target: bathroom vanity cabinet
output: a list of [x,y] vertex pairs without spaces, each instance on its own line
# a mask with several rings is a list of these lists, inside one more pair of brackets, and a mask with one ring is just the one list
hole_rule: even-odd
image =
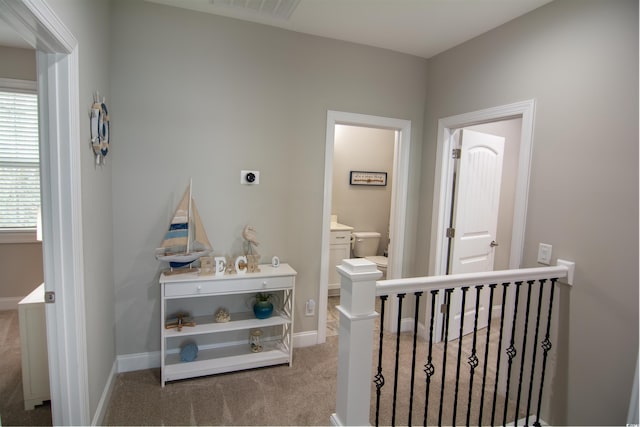
[[328,288],[330,292],[335,291],[340,289],[340,277],[335,268],[342,263],[342,260],[350,258],[351,240],[351,230],[354,228],[333,222],[330,232],[329,255]]
[[[296,271],[286,263],[279,266],[259,265],[261,272],[218,276],[206,276],[195,273],[172,275],[162,274],[160,278],[161,296],[161,380],[162,387],[168,381],[279,364],[292,364],[293,305]],[[257,293],[268,293],[274,297],[274,309],[271,318],[257,319],[252,310],[253,299]],[[195,326],[167,329],[165,323],[179,313],[188,314],[195,322]],[[189,344],[195,344],[199,347],[196,359],[189,362],[181,361],[181,348]],[[252,352],[249,340],[251,331],[261,330],[262,352]],[[230,322],[217,322],[215,316],[222,307],[230,313]]]

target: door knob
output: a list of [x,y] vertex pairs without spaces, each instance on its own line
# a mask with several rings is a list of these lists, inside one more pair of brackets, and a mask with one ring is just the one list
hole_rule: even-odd
[[494,239],[490,244],[491,247],[495,247],[499,246],[499,245]]

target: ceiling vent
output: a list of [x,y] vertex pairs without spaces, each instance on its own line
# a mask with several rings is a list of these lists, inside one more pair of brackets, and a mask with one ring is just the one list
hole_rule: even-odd
[[276,18],[282,20],[288,20],[298,5],[301,0],[210,0],[210,3],[214,6],[251,14],[256,16],[260,16],[266,18]]

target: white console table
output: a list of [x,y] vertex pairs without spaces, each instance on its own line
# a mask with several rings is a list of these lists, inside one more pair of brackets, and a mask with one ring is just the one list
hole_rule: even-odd
[[[287,263],[279,266],[259,265],[261,272],[218,276],[190,273],[171,275],[162,274],[160,278],[161,294],[161,381],[162,387],[168,381],[272,365],[292,363],[293,310],[295,277],[297,273]],[[274,294],[276,301],[272,316],[266,319],[256,319],[250,305],[250,299],[260,292]],[[184,326],[181,330],[165,328],[165,322],[179,313],[188,313],[196,322],[196,326]],[[250,330],[259,329],[263,332],[262,339],[263,351],[252,353],[249,341]],[[189,362],[181,362],[180,349],[190,343],[198,345],[197,359]],[[221,307],[229,311],[232,320],[224,323],[215,322],[215,314]]]
[[50,392],[45,311],[44,294],[44,282],[18,303],[21,352],[23,393],[25,410],[32,410],[36,405],[40,405],[45,401],[50,399]]

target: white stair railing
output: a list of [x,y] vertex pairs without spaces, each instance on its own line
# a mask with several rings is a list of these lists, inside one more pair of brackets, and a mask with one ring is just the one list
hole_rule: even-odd
[[[503,301],[500,330],[500,342],[507,342],[502,350],[510,355],[504,357],[502,365],[509,361],[509,379],[511,379],[511,364],[517,352],[514,347],[514,328],[511,329],[511,347],[505,348],[509,343],[508,333],[502,336],[503,323],[506,332],[513,322],[515,328],[518,306],[526,305],[526,316],[535,317],[535,313],[529,314],[530,305],[537,309],[537,322],[527,334],[528,319],[520,317],[518,321],[524,324],[525,335],[532,335],[535,326],[535,339],[540,341],[544,336],[544,328],[540,328],[540,318],[545,316],[540,302],[536,303],[531,291],[534,284],[539,284],[539,297],[541,302],[544,282],[551,281],[551,304],[549,304],[547,326],[551,323],[551,307],[553,303],[553,289],[558,278],[567,284],[573,284],[574,262],[558,260],[558,266],[438,276],[399,279],[376,281],[382,276],[375,264],[365,259],[346,259],[336,268],[341,277],[341,287],[339,311],[339,344],[336,411],[330,418],[331,425],[369,425],[370,421],[375,319],[379,316],[375,308],[376,298],[391,295],[430,295],[435,300],[437,291],[450,292],[454,289],[464,289],[463,295],[471,287],[478,289],[491,284],[491,294],[497,286],[503,286],[505,298],[508,284],[514,284],[515,306],[505,310],[507,301]],[[533,361],[533,367],[528,368],[531,374],[528,396],[523,386],[523,370],[517,384],[517,399],[516,408],[520,407],[521,391],[527,404],[523,404],[516,413],[537,409],[538,417],[533,424],[538,422],[543,388],[540,384],[540,398],[532,393],[534,380],[533,373],[537,369]],[[456,424],[456,407],[458,399],[458,380],[456,377],[456,391],[452,422],[448,419],[444,424]],[[473,356],[476,360],[476,339],[477,315],[473,335]],[[518,298],[520,287],[527,288],[528,294],[523,291],[519,305]],[[384,379],[376,378],[378,394]],[[469,386],[469,398],[467,403],[470,409],[472,382]],[[506,391],[510,398],[516,391],[510,391],[508,383]],[[424,415],[426,420],[428,402],[424,402]],[[395,424],[395,393],[394,389],[393,420]],[[413,349],[415,359],[416,338],[415,331]],[[497,423],[505,423],[503,419],[496,415]],[[530,337],[524,337],[521,345],[526,348],[526,340]],[[524,367],[524,348],[521,348],[522,363]],[[418,325],[418,313],[415,312],[415,325]],[[430,326],[425,314],[425,329]],[[458,372],[460,369],[460,352],[458,352]],[[473,371],[476,366],[471,366],[471,378],[473,383]],[[427,373],[427,383],[434,373]],[[549,326],[544,340],[548,342]],[[432,333],[426,341],[434,341]],[[433,333],[433,313],[430,328]],[[544,349],[545,364],[548,349]],[[552,346],[543,342],[542,348]],[[542,367],[542,381],[544,381],[544,367]],[[467,423],[469,423],[469,409],[467,409]],[[412,416],[409,408],[409,425]],[[442,400],[439,409],[442,416]],[[537,353],[533,349],[533,360]],[[505,402],[504,417],[507,412]],[[491,425],[495,418],[491,415]],[[482,408],[479,414],[482,420]]]

